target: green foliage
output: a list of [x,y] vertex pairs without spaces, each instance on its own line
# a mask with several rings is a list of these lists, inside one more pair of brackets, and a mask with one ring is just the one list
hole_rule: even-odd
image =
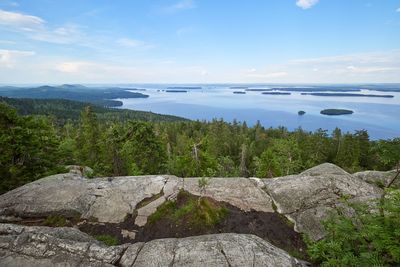
[[105,234],[101,235],[98,235],[94,236],[95,239],[104,243],[105,244],[109,246],[115,246],[119,244],[119,242],[117,238],[113,236]]
[[324,266],[398,266],[400,262],[400,190],[393,190],[388,192],[383,202],[376,204],[382,212],[372,211],[366,206],[350,204],[345,201],[354,211],[354,216],[348,217],[339,211],[339,214],[333,215],[325,224],[327,235],[324,239],[314,243],[310,242],[309,247],[309,253],[312,259]]
[[57,170],[59,157],[58,149],[59,139],[57,136],[56,131],[50,119],[43,117],[34,117],[30,116],[24,117],[18,116],[15,110],[6,104],[0,102],[0,193],[2,193],[36,179]]
[[228,210],[224,207],[212,202],[206,198],[200,198],[192,195],[182,190],[178,194],[176,201],[167,201],[157,208],[156,212],[148,217],[148,223],[154,223],[163,218],[166,218],[171,220],[178,225],[183,224],[187,224],[197,228],[207,227],[215,225],[221,222],[228,214]]
[[58,215],[49,215],[44,222],[44,225],[54,227],[63,227],[67,225],[67,219],[65,217]]

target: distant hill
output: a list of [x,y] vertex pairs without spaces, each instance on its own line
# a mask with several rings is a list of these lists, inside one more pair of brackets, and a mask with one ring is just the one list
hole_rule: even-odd
[[131,120],[151,121],[162,122],[184,121],[188,119],[169,115],[163,115],[150,112],[130,110],[126,109],[109,108],[95,105],[91,103],[86,103],[77,101],[60,99],[18,99],[14,98],[0,97],[0,102],[4,102],[16,108],[19,114],[24,115],[48,115],[55,116],[57,120],[57,123],[63,125],[67,120],[78,121],[80,114],[84,107],[90,105],[100,121],[116,121],[121,122]]
[[73,85],[65,84],[60,86],[48,86],[48,85],[36,87],[16,87],[8,86],[0,87],[0,96],[15,98],[24,98],[47,99],[64,99],[85,102],[89,102],[98,105],[108,107],[113,107],[122,106],[122,102],[112,99],[125,98],[146,98],[150,96],[142,93],[128,91],[136,89],[113,87],[98,87],[94,88],[81,85]]

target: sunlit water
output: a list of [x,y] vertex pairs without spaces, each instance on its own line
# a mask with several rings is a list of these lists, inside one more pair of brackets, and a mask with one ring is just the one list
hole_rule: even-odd
[[[174,115],[196,120],[211,120],[215,118],[222,118],[227,121],[245,121],[249,125],[253,125],[259,120],[263,126],[268,127],[284,126],[291,130],[301,127],[311,131],[321,128],[331,131],[337,126],[344,131],[351,131],[365,129],[369,132],[372,139],[400,137],[400,92],[385,92],[365,90],[355,93],[394,95],[394,98],[343,97],[326,97],[303,95],[299,92],[293,92],[289,95],[264,95],[260,92],[246,92],[246,94],[233,94],[233,91],[243,91],[243,89],[231,89],[227,86],[218,85],[214,86],[202,85],[202,90],[190,90],[186,93],[170,93],[163,91],[169,86],[165,85],[130,85],[131,87],[147,89],[144,93],[151,97],[144,99],[119,99],[124,102],[122,108],[146,111],[151,111],[157,113]],[[354,114],[349,115],[333,116],[320,115],[320,110],[328,108],[340,108],[353,110]],[[302,116],[297,115],[299,110],[303,110],[307,113]],[[262,87],[258,86],[254,88],[268,88],[268,86]]]

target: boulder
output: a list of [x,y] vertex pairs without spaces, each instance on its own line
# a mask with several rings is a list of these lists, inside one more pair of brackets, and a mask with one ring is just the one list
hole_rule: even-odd
[[[385,171],[387,172],[379,171],[364,171],[355,173],[352,175],[366,182],[380,186],[380,187],[387,186],[391,180],[395,176],[397,172],[396,170],[391,170],[393,171]],[[392,186],[398,188],[400,188],[400,178],[398,178],[393,184]]]
[[305,171],[297,175],[293,175],[271,179],[267,179],[263,180],[265,186],[264,190],[271,196],[278,212],[284,215],[295,224],[295,230],[299,232],[307,234],[312,240],[318,240],[324,237],[324,230],[321,222],[329,217],[330,212],[334,212],[337,207],[341,206],[344,198],[354,201],[364,202],[378,198],[382,195],[382,190],[376,186],[368,183],[346,172],[342,169],[332,164],[326,163]]
[[274,267],[285,266],[308,266],[308,264],[291,256],[286,252],[253,235],[233,234],[222,234],[198,236],[178,239],[174,238],[153,240],[146,243],[138,243],[119,246],[106,246],[73,228],[56,228],[23,226],[8,224],[0,224],[0,266],[10,267],[21,266],[118,266],[127,267],[133,266],[137,267],[146,266],[230,266],[269,266]]
[[31,227],[9,224],[0,224],[0,266],[8,267],[23,266],[82,266],[113,266],[121,257],[127,246],[128,245],[109,247],[97,241],[76,229],[72,228]]

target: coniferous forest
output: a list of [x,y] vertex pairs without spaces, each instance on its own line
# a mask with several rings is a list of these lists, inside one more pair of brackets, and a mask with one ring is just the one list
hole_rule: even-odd
[[254,177],[268,178],[293,174],[325,162],[331,162],[352,173],[363,170],[389,170],[394,168],[400,159],[400,139],[371,141],[366,130],[360,130],[350,134],[337,129],[331,132],[321,129],[310,133],[301,129],[289,131],[285,128],[264,128],[259,123],[252,127],[247,126],[245,122],[236,122],[228,123],[221,120],[214,120],[210,122],[190,121],[178,117],[161,115],[152,113],[110,109],[67,100],[20,100],[4,98],[0,105],[0,178],[0,194],[47,175],[64,171],[64,166],[73,164],[89,166],[94,170],[94,176],[113,176],[155,174],[171,174],[182,177],[204,176],[209,177]]

